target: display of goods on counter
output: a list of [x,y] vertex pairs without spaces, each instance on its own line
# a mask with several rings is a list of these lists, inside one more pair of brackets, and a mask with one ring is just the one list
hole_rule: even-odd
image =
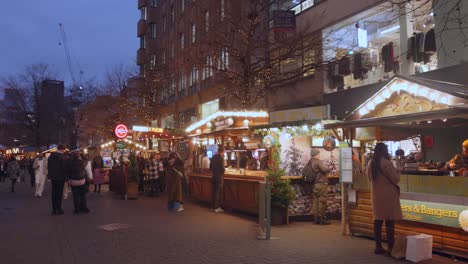
[[[312,184],[293,184],[292,187],[295,191],[296,195],[296,199],[292,201],[288,208],[289,216],[304,216],[313,215],[312,208]],[[341,196],[338,188],[334,185],[330,185],[327,203],[327,214],[331,214],[335,215],[341,213]]]

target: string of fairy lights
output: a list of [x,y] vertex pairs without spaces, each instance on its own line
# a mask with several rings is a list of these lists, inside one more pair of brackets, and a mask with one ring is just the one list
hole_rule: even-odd
[[[133,145],[137,148],[142,150],[146,150],[147,148],[144,146],[138,143],[136,143],[126,138],[120,141],[122,142],[122,141],[128,144]],[[116,143],[116,141],[108,141],[108,142],[101,144],[101,148],[106,148],[110,147]]]

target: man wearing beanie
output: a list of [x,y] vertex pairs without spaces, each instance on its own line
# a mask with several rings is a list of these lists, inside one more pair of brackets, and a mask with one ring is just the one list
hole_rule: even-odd
[[312,195],[313,199],[313,208],[315,223],[323,225],[330,224],[330,223],[326,218],[326,213],[328,193],[329,188],[327,174],[329,170],[323,163],[319,158],[320,153],[318,149],[312,148],[310,154],[311,154],[311,158],[307,166],[310,166],[311,170],[315,175],[315,180],[314,182]]

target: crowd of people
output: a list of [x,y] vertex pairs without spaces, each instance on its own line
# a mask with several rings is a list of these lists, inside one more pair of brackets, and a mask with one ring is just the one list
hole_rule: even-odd
[[136,160],[140,176],[139,179],[139,189],[140,193],[149,195],[159,197],[161,193],[167,191],[168,201],[168,209],[179,212],[184,210],[183,201],[183,196],[187,194],[188,189],[185,171],[185,164],[176,152],[171,152],[167,158],[162,158],[160,154],[156,153],[150,154],[149,158],[139,157]]
[[43,154],[38,154],[35,158],[27,157],[19,157],[15,155],[10,155],[0,160],[0,182],[6,183],[8,178],[11,183],[11,193],[16,192],[16,187],[17,183],[21,182],[25,183],[29,180],[31,187],[34,188],[34,196],[38,198],[42,198],[46,181],[50,179],[51,185],[52,215],[60,215],[64,214],[62,207],[62,200],[67,197],[70,190],[73,196],[74,214],[87,213],[91,212],[87,206],[86,193],[88,192],[91,181],[95,183],[95,192],[100,192],[100,187],[103,182],[103,175],[102,171],[103,165],[102,157],[98,155],[91,160],[84,154],[79,151],[66,151],[66,147],[60,143],[55,152]]

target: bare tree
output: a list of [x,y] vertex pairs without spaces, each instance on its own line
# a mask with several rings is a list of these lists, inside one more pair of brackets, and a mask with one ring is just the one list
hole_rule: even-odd
[[[55,79],[57,75],[55,71],[50,65],[43,63],[39,63],[26,66],[23,71],[17,74],[2,78],[1,81],[3,87],[9,89],[14,95],[14,102],[8,102],[14,106],[12,110],[17,114],[10,117],[18,120],[12,120],[21,124],[25,128],[34,139],[32,142],[38,149],[41,145],[40,130],[40,122],[39,115],[41,107],[40,99],[41,95],[41,85],[44,80]],[[5,129],[9,129],[6,126]]]
[[120,95],[124,89],[126,85],[128,79],[137,74],[136,68],[132,66],[128,66],[122,63],[113,66],[106,71],[104,82],[102,86],[102,93],[105,95]]

